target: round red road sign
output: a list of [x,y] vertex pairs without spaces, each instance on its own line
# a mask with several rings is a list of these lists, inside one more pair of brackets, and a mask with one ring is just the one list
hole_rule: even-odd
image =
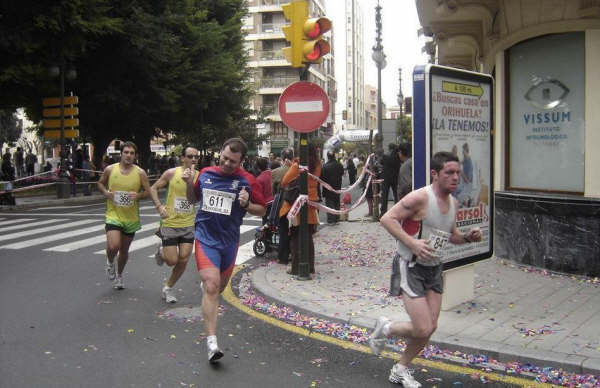
[[279,113],[283,122],[295,132],[306,133],[314,131],[321,126],[328,116],[330,107],[328,96],[320,86],[314,83],[305,81],[299,81],[288,86],[281,95],[278,103]]

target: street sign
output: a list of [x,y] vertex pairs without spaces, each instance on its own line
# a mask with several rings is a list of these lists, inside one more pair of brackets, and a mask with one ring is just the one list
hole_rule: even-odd
[[[60,101],[60,97],[51,97],[49,98],[43,98],[43,106],[46,107],[54,107],[59,106],[61,105]],[[64,105],[73,105],[78,104],[78,97],[76,96],[65,96],[64,99]]]
[[306,133],[314,131],[321,126],[328,116],[330,107],[328,96],[321,87],[314,83],[303,81],[299,81],[288,86],[281,95],[278,103],[279,113],[283,122],[295,132]]
[[[44,130],[44,135],[43,135],[45,139],[60,139],[61,130],[59,129],[57,130]],[[79,137],[79,130],[71,129],[65,129],[64,132],[64,138],[72,138]]]
[[[61,120],[59,119],[44,119],[43,122],[43,128],[61,128]],[[64,127],[74,127],[79,126],[79,119],[77,118],[70,118],[68,119],[64,119]]]
[[[45,108],[47,109],[43,109],[43,117],[60,117],[60,108]],[[64,110],[64,116],[77,116],[78,114],[78,107],[65,107]]]

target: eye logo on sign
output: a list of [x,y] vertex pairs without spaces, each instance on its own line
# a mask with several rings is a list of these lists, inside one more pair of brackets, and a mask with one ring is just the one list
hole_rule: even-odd
[[531,105],[537,108],[547,110],[553,109],[562,103],[570,92],[570,89],[557,79],[541,79],[534,79],[533,84],[526,93],[524,97]]

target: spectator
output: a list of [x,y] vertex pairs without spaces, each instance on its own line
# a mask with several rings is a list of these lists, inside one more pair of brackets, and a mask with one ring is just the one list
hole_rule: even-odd
[[412,156],[411,144],[407,143],[403,143],[399,145],[400,160],[403,162],[400,168],[398,184],[398,195],[400,201],[402,198],[413,190],[412,185]]
[[[344,171],[342,164],[336,160],[333,152],[328,152],[327,155],[328,161],[323,165],[321,179],[337,190],[341,188]],[[340,195],[323,187],[322,192],[325,199],[325,206],[338,210],[340,209]],[[340,220],[338,215],[327,213],[327,223],[332,224],[336,223]],[[349,163],[352,163],[349,158]]]
[[89,196],[91,195],[90,188],[90,172],[92,165],[90,161],[89,155],[84,155],[83,158],[81,165],[81,169],[83,170],[80,175],[81,179],[83,182],[83,190],[84,196]]
[[175,157],[175,152],[171,152],[170,157],[168,160],[168,168],[176,168],[178,163],[178,160],[176,156]]
[[397,150],[397,146],[392,143],[388,145],[389,150],[389,154],[384,156],[382,161],[383,171],[383,182],[381,186],[381,209],[380,214],[383,215],[387,211],[388,201],[388,194],[390,189],[392,190],[394,203],[398,202],[398,195],[397,191],[398,181],[398,176],[401,162]]
[[349,180],[349,184],[352,185],[356,180],[357,169],[354,163],[353,158],[348,158],[347,163],[347,168]]
[[35,163],[37,163],[37,156],[33,154],[31,150],[30,149],[25,158],[26,172],[27,176],[31,176],[35,174]]
[[266,212],[263,218],[263,224],[266,224],[269,212],[273,201],[272,184],[272,171],[268,167],[268,160],[263,157],[258,157],[255,162],[255,169],[259,174],[256,180],[267,205]]
[[[289,223],[286,216],[280,214],[279,225],[280,242],[278,252],[278,262],[281,264],[287,265],[289,261],[290,248],[289,231]],[[282,166],[276,169],[272,170],[271,178],[272,184],[272,193],[276,193],[280,190],[281,181],[288,171],[292,163],[294,156],[294,150],[291,148],[286,148],[280,153],[283,160]]]
[[[288,273],[294,275],[298,275],[298,268],[300,249],[300,239],[299,214],[296,218],[295,226],[290,227],[290,245],[292,257],[292,263],[291,268]],[[317,229],[318,221],[318,212],[316,208],[309,206],[308,211],[309,243],[309,273],[315,274],[315,268],[314,257],[315,257],[313,236]],[[312,142],[308,148],[309,153],[308,164],[308,169],[311,174],[317,177],[321,176],[321,163],[320,158]],[[286,187],[299,178],[299,161],[295,160],[283,178],[281,182],[282,187]],[[314,179],[308,178],[308,195],[310,201],[318,201],[318,189],[317,191],[318,182]],[[280,216],[286,216],[292,204],[285,200],[280,211]]]
[[11,158],[10,153],[9,154],[8,152],[3,155],[2,160],[1,168],[2,176],[2,180],[7,181],[11,181],[15,180],[15,169],[11,162]]
[[47,161],[43,169],[43,172],[51,172],[53,168],[52,163],[51,165],[50,161]]
[[15,153],[14,157],[16,169],[16,176],[18,177],[22,177],[25,175],[24,162],[24,158],[23,151],[21,147],[17,147],[17,151]]

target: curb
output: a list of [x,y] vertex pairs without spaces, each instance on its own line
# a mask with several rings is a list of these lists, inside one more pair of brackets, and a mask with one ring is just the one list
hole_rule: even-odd
[[35,202],[18,204],[13,206],[9,205],[0,205],[0,212],[14,212],[24,210],[62,205],[89,204],[101,202],[104,200],[103,196],[96,193],[95,195],[79,197],[59,199],[46,199],[42,202]]
[[[453,352],[457,351],[463,353],[477,355],[484,355],[501,363],[518,362],[522,364],[529,364],[533,366],[559,368],[577,374],[585,374],[600,375],[600,358],[588,357],[558,352],[552,352],[544,350],[529,349],[503,343],[462,337],[438,331],[433,336],[430,343],[441,349]],[[332,315],[336,312],[320,309],[316,311],[302,304],[301,300],[297,299],[283,300],[269,292],[268,285],[262,284],[255,272],[256,268],[251,268],[246,270],[250,278],[253,289],[271,299],[276,303],[299,310],[307,311],[332,321],[364,327],[370,330],[374,329],[375,320],[371,317],[359,315],[346,319],[340,316]]]

